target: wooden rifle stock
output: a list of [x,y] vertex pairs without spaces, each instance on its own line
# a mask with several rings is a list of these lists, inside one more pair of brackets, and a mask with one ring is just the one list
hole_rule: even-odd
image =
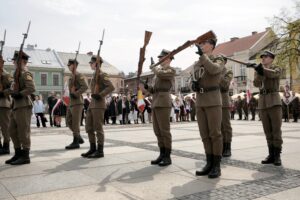
[[144,42],[144,44],[142,48],[140,48],[139,57],[138,67],[137,76],[137,89],[139,89],[140,76],[142,72],[143,64],[145,60],[145,56],[146,46],[148,45],[152,35],[152,32],[148,31],[145,31]]
[[14,90],[15,92],[19,92],[20,82],[19,84],[19,79],[21,74],[22,66],[23,49],[24,47],[25,41],[28,36],[29,31],[31,23],[31,21],[29,21],[28,28],[27,27],[27,32],[25,33],[23,33],[23,40],[18,53],[17,63],[17,67],[14,74]]
[[182,45],[172,51],[167,55],[160,60],[160,61],[155,64],[151,65],[150,68],[151,69],[159,65],[165,61],[166,60],[172,58],[172,57],[188,47],[190,47],[192,45],[199,43],[201,43],[209,39],[215,39],[216,37],[215,33],[213,31],[209,31],[204,34],[200,36],[194,40],[189,40]]
[[231,61],[244,65],[246,65],[247,67],[248,63],[241,61],[231,58],[224,56],[226,55],[221,54],[222,57],[228,60],[232,60]]
[[94,91],[91,92],[94,94],[98,94],[100,91],[100,87],[98,83],[99,81],[100,68],[102,64],[103,60],[102,62],[100,55],[101,51],[101,48],[103,44],[104,38],[105,30],[104,28],[102,34],[102,38],[103,39],[99,40],[99,48],[97,54],[96,64],[95,77],[95,84]]

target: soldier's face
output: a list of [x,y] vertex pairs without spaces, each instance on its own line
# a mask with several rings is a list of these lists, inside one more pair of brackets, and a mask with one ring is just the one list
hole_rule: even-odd
[[212,45],[208,42],[203,42],[205,43],[201,43],[200,45],[203,52],[204,53],[211,53],[213,50],[213,45]]
[[[165,68],[169,66],[171,62],[171,59],[168,59],[166,60],[162,63],[161,64],[162,67]],[[159,58],[159,62],[161,59],[163,58]]]
[[69,70],[72,72],[73,71],[75,67],[74,64],[72,64],[68,66]]
[[268,66],[272,64],[273,60],[274,59],[268,56],[262,56],[262,63],[263,65]]
[[94,62],[95,63],[90,63],[90,66],[92,70],[95,70],[96,68],[96,63]]

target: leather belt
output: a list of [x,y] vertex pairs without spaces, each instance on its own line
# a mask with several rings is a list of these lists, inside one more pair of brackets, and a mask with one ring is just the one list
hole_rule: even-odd
[[271,93],[275,93],[279,91],[275,89],[260,89],[260,92],[259,93],[263,95],[270,94]]
[[214,87],[202,88],[201,89],[200,87],[198,92],[200,93],[204,93],[213,91],[221,89],[217,86]]
[[154,92],[169,92],[171,90],[167,89],[155,89]]
[[228,93],[230,91],[228,90],[220,89],[221,93]]

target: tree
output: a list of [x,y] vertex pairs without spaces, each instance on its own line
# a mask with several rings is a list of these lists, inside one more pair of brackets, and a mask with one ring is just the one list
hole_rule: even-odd
[[293,80],[300,79],[300,49],[300,1],[295,1],[295,6],[293,9],[293,11],[285,9],[282,9],[281,13],[277,16],[274,16],[271,22],[273,30],[274,30],[276,39],[274,41],[273,51],[277,52],[276,61],[275,59],[276,64],[285,68],[289,71],[290,77],[290,85],[292,90]]

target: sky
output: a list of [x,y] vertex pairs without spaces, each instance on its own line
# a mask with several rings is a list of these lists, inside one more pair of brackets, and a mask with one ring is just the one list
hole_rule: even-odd
[[[150,57],[154,57],[157,62],[157,56],[162,49],[173,50],[188,40],[194,39],[211,29],[216,33],[219,43],[225,42],[234,37],[242,37],[250,35],[252,31],[263,32],[265,28],[270,26],[270,20],[274,15],[278,15],[282,8],[291,9],[294,5],[294,0],[165,0],[0,0],[0,37],[1,39],[5,28],[7,30],[6,45],[14,47],[20,46],[23,38],[22,34],[26,31],[29,20],[31,20],[31,29],[26,44],[36,44],[38,49],[52,48],[58,51],[73,52],[77,50],[78,42],[81,41],[80,53],[97,52],[100,39],[102,35],[102,31],[105,27],[105,37],[101,52],[102,57],[120,70],[126,73],[136,71],[139,57],[139,50],[143,45],[145,29],[154,33],[147,48],[143,71],[149,71]],[[194,47],[190,47],[177,55],[172,63],[173,67],[180,67],[184,69],[192,64],[197,58]]]

